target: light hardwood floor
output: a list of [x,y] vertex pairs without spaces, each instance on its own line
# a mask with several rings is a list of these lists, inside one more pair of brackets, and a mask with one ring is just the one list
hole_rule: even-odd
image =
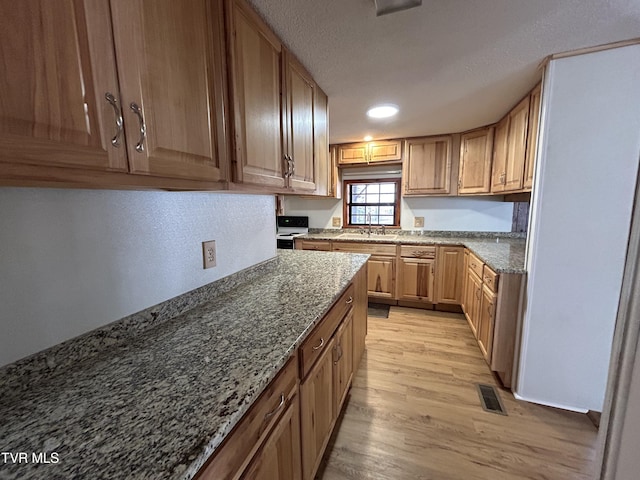
[[486,412],[481,408],[475,383],[497,384],[483,359],[463,315],[392,307],[388,320],[370,317],[366,352],[353,383],[349,400],[337,432],[328,448],[317,478],[322,480],[371,479],[389,480],[412,479],[432,480],[515,479],[593,479],[597,431],[586,416],[517,401],[509,391],[499,390],[508,417]]

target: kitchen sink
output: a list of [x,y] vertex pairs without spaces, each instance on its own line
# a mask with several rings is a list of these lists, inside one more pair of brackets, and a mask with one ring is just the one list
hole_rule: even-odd
[[359,240],[363,241],[370,240],[387,240],[392,241],[397,239],[398,235],[396,234],[387,234],[383,235],[381,234],[373,234],[373,233],[369,236],[365,233],[366,234],[354,233],[344,233],[337,236],[336,238],[340,239],[349,240]]

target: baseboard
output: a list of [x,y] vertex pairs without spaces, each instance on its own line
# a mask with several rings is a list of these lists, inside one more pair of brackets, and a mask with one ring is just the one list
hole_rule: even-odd
[[513,392],[514,397],[518,400],[541,405],[549,407],[556,408],[564,410],[571,411],[578,413],[587,414],[588,409],[586,409],[570,406],[558,404],[551,402],[542,401],[534,399],[529,398],[522,396],[515,392]]

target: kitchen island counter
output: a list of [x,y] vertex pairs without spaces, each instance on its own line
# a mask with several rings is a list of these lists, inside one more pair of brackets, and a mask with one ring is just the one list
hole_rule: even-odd
[[[268,272],[244,283],[142,333],[91,355],[21,390],[7,388],[7,377],[0,376],[0,443],[3,452],[28,452],[29,462],[6,462],[0,464],[0,479],[32,479],[102,478],[133,479],[191,479],[213,453],[349,284],[354,276],[367,261],[369,255],[314,252],[280,251]],[[32,453],[57,453],[57,463],[42,464],[32,463]],[[15,378],[16,368],[9,371]]]

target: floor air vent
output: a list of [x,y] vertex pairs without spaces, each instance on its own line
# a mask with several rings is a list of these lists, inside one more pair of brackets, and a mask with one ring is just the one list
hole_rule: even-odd
[[506,411],[502,403],[498,393],[494,387],[490,385],[482,384],[477,384],[479,394],[482,406],[484,410],[489,412],[503,415],[507,415]]

